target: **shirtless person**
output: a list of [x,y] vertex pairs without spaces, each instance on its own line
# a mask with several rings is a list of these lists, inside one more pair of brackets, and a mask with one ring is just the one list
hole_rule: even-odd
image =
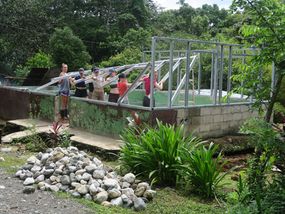
[[93,81],[94,89],[92,96],[92,99],[99,100],[104,100],[104,87],[103,89],[104,78],[100,76],[99,75],[99,68],[94,68],[92,69],[93,71],[93,75],[92,79],[95,81]]
[[[119,98],[119,91],[117,86],[118,82],[118,80],[113,80],[110,84],[111,91],[110,89],[108,101],[111,102],[115,102],[116,104]],[[117,75],[117,73],[114,68],[111,68],[109,71],[109,78],[108,76],[107,81],[109,81]]]

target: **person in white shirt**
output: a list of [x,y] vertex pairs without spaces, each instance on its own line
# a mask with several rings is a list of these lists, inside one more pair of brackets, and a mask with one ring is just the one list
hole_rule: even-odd
[[93,71],[93,75],[92,79],[93,79],[94,90],[92,95],[92,99],[99,100],[104,100],[104,89],[103,87],[104,79],[103,77],[99,75],[99,68],[93,68],[92,71]]

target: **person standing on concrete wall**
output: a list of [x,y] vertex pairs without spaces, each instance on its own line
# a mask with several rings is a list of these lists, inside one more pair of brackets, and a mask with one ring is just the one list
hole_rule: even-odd
[[68,65],[64,63],[62,63],[61,72],[59,76],[63,78],[59,81],[59,94],[61,102],[60,115],[62,120],[67,119],[68,119],[68,104],[70,93],[70,84],[72,80],[67,74],[68,69]]
[[[140,80],[144,82],[145,94],[145,95],[143,99],[143,106],[148,107],[150,107],[150,90],[151,82],[151,78],[150,74]],[[159,89],[157,90],[162,90],[163,88],[163,82],[157,83],[157,80],[158,74],[156,70],[154,73],[154,88]],[[155,101],[153,98],[153,106],[155,106]]]
[[118,80],[113,78],[117,75],[117,73],[114,68],[111,68],[109,71],[109,78],[108,76],[107,81],[111,81],[110,86],[111,89],[110,90],[108,100],[109,102],[113,102],[117,103],[117,102],[119,98],[119,91],[117,86],[118,82]]
[[94,89],[92,97],[92,99],[99,100],[104,100],[104,90],[103,86],[104,82],[104,78],[103,77],[99,75],[99,68],[96,68],[96,67],[92,69],[93,73],[93,78],[92,76],[93,81]]
[[79,70],[79,75],[75,77],[75,81],[79,81],[75,84],[76,89],[75,91],[75,95],[76,97],[87,98],[88,94],[87,93],[87,88],[85,83],[85,79],[84,70],[85,69],[81,68]]
[[[119,96],[122,97],[131,85],[131,83],[130,85],[127,81],[126,75],[124,73],[120,73],[122,74],[119,74],[118,79],[119,77],[119,80],[117,85],[119,93]],[[125,96],[122,102],[122,103],[127,104],[129,103],[128,98],[129,97]]]

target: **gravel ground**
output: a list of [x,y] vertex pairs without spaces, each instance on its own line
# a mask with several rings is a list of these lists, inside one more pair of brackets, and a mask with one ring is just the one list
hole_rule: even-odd
[[22,181],[7,174],[0,168],[0,214],[80,214],[86,214],[92,212],[87,208],[80,204],[72,200],[58,198],[51,193],[38,190],[34,193],[30,194],[26,194],[22,193],[24,187]]

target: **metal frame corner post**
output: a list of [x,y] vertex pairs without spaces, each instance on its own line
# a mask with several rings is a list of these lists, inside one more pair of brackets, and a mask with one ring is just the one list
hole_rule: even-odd
[[154,82],[155,78],[154,80],[155,63],[155,55],[156,41],[156,37],[152,37],[151,55],[151,69],[150,82],[151,80],[150,85],[150,108],[153,109],[154,107]]
[[198,53],[198,58],[199,56],[198,63],[198,93],[200,96],[201,84],[201,77],[202,73],[201,75],[202,70],[201,67],[202,69],[201,62],[201,53]]
[[220,101],[217,103],[221,104],[222,102],[223,83],[223,79],[224,65],[224,45],[221,45],[220,48],[220,64],[219,79],[219,97],[218,101]]
[[218,78],[218,59],[219,51],[219,47],[220,46],[216,45],[216,52],[214,56],[214,76],[213,89],[214,93],[213,91],[214,105],[218,104],[217,103],[217,94]]
[[174,45],[174,41],[171,41],[170,44],[170,54],[169,65],[169,69],[168,86],[168,108],[171,108],[172,104],[172,78],[173,74],[172,76],[173,70],[173,53]]
[[[228,68],[227,83],[227,96],[231,90],[231,84],[232,68],[232,46],[229,46],[229,55],[228,64]],[[230,99],[228,96],[227,98],[227,103],[231,102],[230,101]]]
[[191,52],[190,54],[191,50],[191,44],[188,40],[187,44],[186,59],[186,68],[185,85],[185,107],[188,107],[189,103],[188,100],[189,102],[189,85],[190,69],[190,60]]

